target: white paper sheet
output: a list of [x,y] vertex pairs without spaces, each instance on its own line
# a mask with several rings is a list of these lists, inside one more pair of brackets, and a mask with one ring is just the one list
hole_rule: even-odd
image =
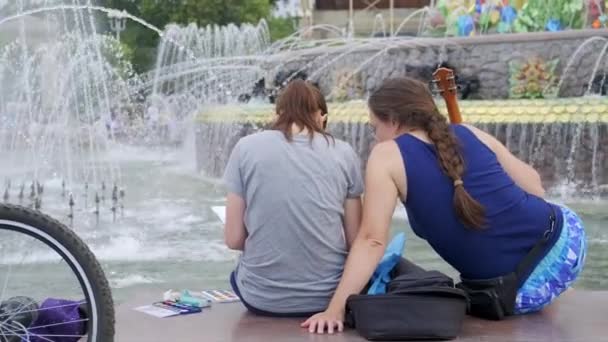
[[152,316],[160,318],[163,318],[167,317],[176,316],[180,314],[177,310],[171,310],[159,307],[152,305],[145,305],[147,306],[143,306],[135,308],[134,310],[145,313]]
[[212,210],[221,221],[225,224],[226,220],[226,207],[224,206],[212,206],[211,208]]

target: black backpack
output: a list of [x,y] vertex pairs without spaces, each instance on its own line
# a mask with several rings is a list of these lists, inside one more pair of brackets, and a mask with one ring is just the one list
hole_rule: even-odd
[[356,329],[359,334],[369,340],[447,340],[456,338],[461,332],[467,308],[467,298],[464,291],[455,287],[452,279],[441,272],[435,271],[426,271],[403,259],[394,272],[392,280],[388,284],[387,293],[382,295],[353,295],[348,298],[346,306],[346,324]]

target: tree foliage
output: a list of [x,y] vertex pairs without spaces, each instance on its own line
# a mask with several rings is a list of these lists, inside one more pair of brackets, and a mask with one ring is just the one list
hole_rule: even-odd
[[[294,27],[288,25],[286,20],[270,18],[271,11],[278,0],[133,0],[129,1],[121,0],[100,0],[98,5],[119,10],[124,10],[133,15],[140,17],[151,24],[161,29],[170,23],[185,25],[195,23],[200,27],[211,24],[224,25],[231,23],[237,24],[250,23],[256,23],[263,18],[269,18],[271,35],[274,39],[279,39],[292,33]],[[153,65],[159,38],[156,33],[132,21],[127,21],[126,28],[121,34],[121,41],[128,47],[132,57],[132,62],[136,71],[141,72],[147,71]],[[277,30],[272,30],[275,25]],[[105,29],[109,31],[109,26]]]

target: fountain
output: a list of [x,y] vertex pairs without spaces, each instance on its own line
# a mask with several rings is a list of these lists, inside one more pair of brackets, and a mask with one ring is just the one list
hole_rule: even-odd
[[[0,33],[9,25],[15,31],[6,45],[0,45],[0,155],[3,159],[1,201],[31,206],[72,224],[103,262],[115,287],[166,280],[191,284],[203,260],[224,270],[234,257],[222,247],[221,230],[210,208],[223,203],[224,193],[216,185],[231,150],[241,136],[266,128],[273,116],[273,101],[280,87],[295,77],[314,81],[330,100],[329,129],[333,135],[350,143],[364,162],[374,142],[368,126],[365,97],[387,77],[408,75],[428,81],[438,63],[455,68],[462,96],[461,107],[465,120],[494,134],[520,157],[537,167],[558,198],[604,196],[608,187],[608,157],[603,148],[608,142],[608,109],[605,55],[608,49],[607,29],[519,34],[485,34],[472,37],[431,37],[426,34],[433,9],[422,9],[406,20],[420,20],[419,37],[400,36],[411,23],[403,21],[391,36],[385,18],[376,18],[376,37],[355,37],[343,27],[321,25],[305,28],[283,40],[271,43],[267,23],[205,27],[168,25],[163,31],[128,13],[95,6],[92,1],[51,0],[29,5],[20,0],[14,14],[0,14]],[[135,76],[114,36],[98,34],[96,23],[109,17],[132,20],[160,34],[156,66],[146,74]],[[192,272],[173,273],[176,260]],[[605,242],[604,232],[592,227],[594,237]],[[309,39],[316,32],[323,32],[324,39]],[[604,219],[590,219],[597,228]],[[593,274],[588,280],[594,285],[598,278]]]
[[[0,20],[16,28],[12,41],[0,49],[0,152],[4,166],[0,172],[7,185],[3,190],[5,202],[13,201],[39,209],[48,201],[64,201],[66,216],[73,216],[74,206],[86,209],[93,193],[88,188],[104,190],[105,184],[121,185],[121,170],[115,162],[103,156],[118,139],[120,134],[115,128],[115,122],[124,121],[125,108],[135,103],[127,77],[133,75],[128,65],[121,61],[118,42],[110,37],[96,34],[95,18],[90,13],[61,8],[35,16],[25,9],[26,3],[21,0],[16,9],[22,14],[0,18]],[[29,197],[24,197],[24,186],[31,182]],[[21,185],[20,189],[9,184]]]
[[365,160],[373,143],[366,126],[367,114],[363,98],[388,77],[407,75],[428,81],[437,64],[447,64],[456,70],[463,100],[462,104],[465,120],[493,133],[521,158],[538,168],[550,188],[559,189],[558,196],[595,196],[605,192],[608,184],[608,159],[600,150],[608,141],[608,102],[605,98],[606,52],[608,48],[608,30],[591,30],[501,35],[487,35],[471,38],[355,38],[339,34],[337,30],[325,26],[309,28],[332,32],[338,37],[312,42],[303,38],[307,33],[302,31],[284,41],[277,42],[264,51],[262,59],[257,55],[222,58],[222,63],[229,63],[236,69],[257,61],[257,65],[266,72],[261,80],[267,90],[259,93],[257,83],[249,82],[251,94],[258,93],[258,100],[243,106],[231,92],[224,92],[221,100],[203,104],[198,117],[197,144],[197,165],[205,174],[220,176],[232,147],[240,137],[263,128],[272,118],[273,109],[266,99],[292,77],[308,78],[316,83],[330,100],[330,131],[337,137],[348,141]]
[[[416,10],[398,25],[392,36],[383,30],[379,38],[356,38],[341,28],[323,25],[303,29],[284,40],[271,44],[267,24],[199,28],[193,24],[183,27],[169,24],[163,32],[127,13],[94,6],[57,3],[47,7],[25,7],[22,0],[16,14],[0,18],[0,23],[17,23],[19,33],[15,40],[2,49],[0,56],[1,151],[12,171],[3,176],[15,184],[56,178],[62,182],[61,196],[84,188],[84,207],[88,207],[91,196],[101,194],[100,203],[105,205],[105,185],[121,184],[121,171],[114,161],[102,158],[104,151],[117,142],[180,145],[193,117],[198,116],[198,168],[213,176],[219,175],[231,147],[239,137],[256,129],[255,123],[268,122],[271,108],[263,103],[276,95],[276,89],[294,77],[314,80],[333,103],[334,133],[355,145],[364,159],[372,144],[365,127],[365,109],[361,99],[387,77],[405,75],[428,79],[436,64],[447,63],[457,71],[463,97],[481,100],[462,103],[468,120],[494,132],[523,158],[540,167],[551,182],[584,180],[585,186],[595,189],[606,183],[605,158],[598,151],[605,137],[606,102],[591,93],[603,93],[606,67],[603,62],[608,46],[607,31],[565,31],[561,34],[483,35],[476,38],[447,38],[420,38],[414,39],[397,37],[410,21],[422,18],[418,33],[425,36],[432,24],[433,7]],[[120,48],[114,38],[96,33],[94,9],[114,18],[130,18],[161,34],[156,67],[146,75],[136,76],[120,58]],[[552,79],[538,91],[539,100],[502,101],[513,95],[514,68],[530,68],[528,57],[538,58],[543,63],[558,60],[559,68],[542,69]],[[53,40],[31,43],[24,22],[33,15],[40,15],[39,24]],[[547,150],[546,134],[567,143],[559,152]],[[307,39],[311,31],[322,31],[334,37],[313,41]],[[41,194],[34,188],[29,197],[30,206],[42,205]],[[3,192],[5,201],[23,196],[16,196],[7,185]],[[543,48],[550,40],[561,46],[556,50]],[[514,43],[525,53],[507,53]],[[378,30],[386,26],[384,18],[376,17]],[[557,156],[553,162],[540,157],[548,153]],[[578,96],[575,100],[551,99],[557,96],[567,98]],[[134,94],[146,95],[142,103]],[[70,25],[59,17],[71,17]],[[230,105],[239,102],[253,102],[246,105]],[[89,183],[96,191],[88,191]]]

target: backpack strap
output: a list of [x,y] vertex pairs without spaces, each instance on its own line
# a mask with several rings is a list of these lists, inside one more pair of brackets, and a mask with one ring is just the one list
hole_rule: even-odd
[[556,216],[555,210],[552,205],[548,205],[551,209],[550,220],[549,228],[544,232],[542,237],[535,245],[530,251],[517,266],[516,273],[517,279],[521,282],[523,277],[529,270],[533,268],[538,259],[543,253],[546,245],[551,238],[555,232]]

